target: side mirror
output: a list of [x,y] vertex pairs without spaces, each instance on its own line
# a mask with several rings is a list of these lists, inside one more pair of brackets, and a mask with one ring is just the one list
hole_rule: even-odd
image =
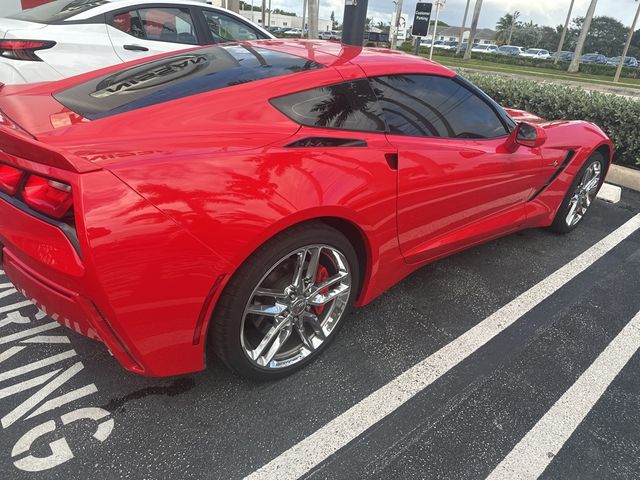
[[531,148],[537,148],[542,146],[547,139],[546,131],[541,127],[537,125],[524,122],[520,122],[512,132],[507,141],[506,147],[508,151],[513,152],[517,149],[519,145],[525,146]]

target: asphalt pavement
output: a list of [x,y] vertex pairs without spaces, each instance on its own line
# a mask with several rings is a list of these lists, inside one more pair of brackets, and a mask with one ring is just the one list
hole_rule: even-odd
[[585,221],[566,237],[541,229],[524,231],[469,250],[420,269],[369,305],[350,314],[339,336],[321,358],[303,371],[275,383],[258,383],[235,377],[211,355],[208,370],[181,378],[146,379],[124,371],[102,345],[59,326],[18,294],[0,271],[0,470],[2,479],[183,479],[290,478],[337,479],[368,478],[433,479],[453,478],[640,479],[640,315],[640,194],[624,189],[621,202],[614,205],[597,200]]

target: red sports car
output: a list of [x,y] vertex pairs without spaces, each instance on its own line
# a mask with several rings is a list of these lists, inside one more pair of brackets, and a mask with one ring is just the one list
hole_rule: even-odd
[[0,95],[0,238],[3,268],[18,288],[52,318],[81,333],[102,341],[126,369],[153,377],[183,374],[204,368],[207,345],[235,372],[265,380],[285,375],[311,362],[335,337],[351,305],[364,305],[420,266],[457,251],[524,228],[550,226],[558,232],[568,232],[582,220],[603,181],[612,156],[612,143],[598,126],[582,121],[547,122],[523,112],[506,110],[473,85],[450,70],[427,60],[393,51],[351,47],[329,42],[273,40],[206,47],[170,54],[53,83],[1,89]]

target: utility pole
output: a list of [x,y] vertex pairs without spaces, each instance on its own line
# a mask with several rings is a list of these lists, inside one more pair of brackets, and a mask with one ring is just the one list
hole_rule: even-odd
[[558,63],[560,54],[564,45],[565,40],[568,29],[575,0],[571,0],[569,9],[564,26],[561,36],[556,54],[554,61],[554,65]]
[[[640,15],[640,2],[638,8],[635,15],[627,40],[623,53],[614,78],[614,82],[618,82],[621,74],[624,63],[632,38],[634,34],[636,24]],[[640,1],[640,0],[636,0],[636,1]]]
[[508,38],[507,45],[511,45],[512,36],[515,24],[520,15],[520,11],[515,10],[512,16],[512,21],[511,23],[509,36]]
[[308,24],[309,24],[308,33],[308,38],[313,39],[318,38],[318,31],[319,9],[319,0],[308,0],[309,15],[309,19]]
[[568,69],[568,73],[575,73],[579,72],[580,57],[581,57],[584,46],[590,27],[598,0],[591,0],[577,43],[574,55]]
[[[460,53],[463,41],[464,33],[465,28],[468,14],[468,12],[471,0],[467,0],[463,18],[462,26],[461,26],[458,40],[458,44],[456,52],[456,55]],[[433,44],[433,39],[432,42]]]
[[227,8],[232,11],[236,13],[239,13],[240,8],[240,4],[239,0],[227,0]]
[[301,26],[302,34],[302,38],[304,38],[305,24],[307,9],[307,0],[304,0],[303,3],[302,22],[302,28]]
[[271,0],[268,0],[268,13],[267,24],[268,24],[267,28],[270,28],[271,26]]
[[264,28],[266,28],[265,22],[266,20],[265,16],[266,4],[266,0],[262,0],[261,20],[261,26]]
[[343,17],[342,44],[361,46],[363,45],[367,11],[368,5],[368,0],[345,0],[345,5]]
[[[431,46],[430,47],[429,60],[431,60],[433,52],[434,44],[438,25],[440,8],[443,6],[446,0],[436,0],[436,14],[434,26],[433,30]],[[418,40],[418,45],[416,48],[416,55],[418,54],[419,48],[420,40]]]
[[470,34],[468,40],[467,48],[464,55],[464,60],[469,60],[471,57],[471,51],[476,32],[482,5],[483,0],[476,0],[475,8],[471,26]]
[[403,0],[397,0],[395,3],[394,20],[391,26],[392,31],[391,40],[391,48],[392,50],[396,49],[397,45],[397,38],[398,30],[400,26],[402,20],[402,16]]

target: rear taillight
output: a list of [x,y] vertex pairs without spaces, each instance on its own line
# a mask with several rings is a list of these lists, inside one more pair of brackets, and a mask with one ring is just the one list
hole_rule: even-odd
[[42,50],[49,49],[56,45],[56,42],[50,41],[36,40],[3,39],[5,40],[0,40],[0,56],[17,60],[34,61],[42,61],[36,54],[37,51]]
[[4,164],[0,164],[0,190],[10,195],[15,195],[19,184],[23,174],[21,170],[15,168]]
[[37,211],[52,218],[59,220],[63,218],[71,211],[73,204],[73,198],[72,189],[70,185],[57,181],[31,174],[28,178],[22,191],[22,197],[24,201],[28,206]]

